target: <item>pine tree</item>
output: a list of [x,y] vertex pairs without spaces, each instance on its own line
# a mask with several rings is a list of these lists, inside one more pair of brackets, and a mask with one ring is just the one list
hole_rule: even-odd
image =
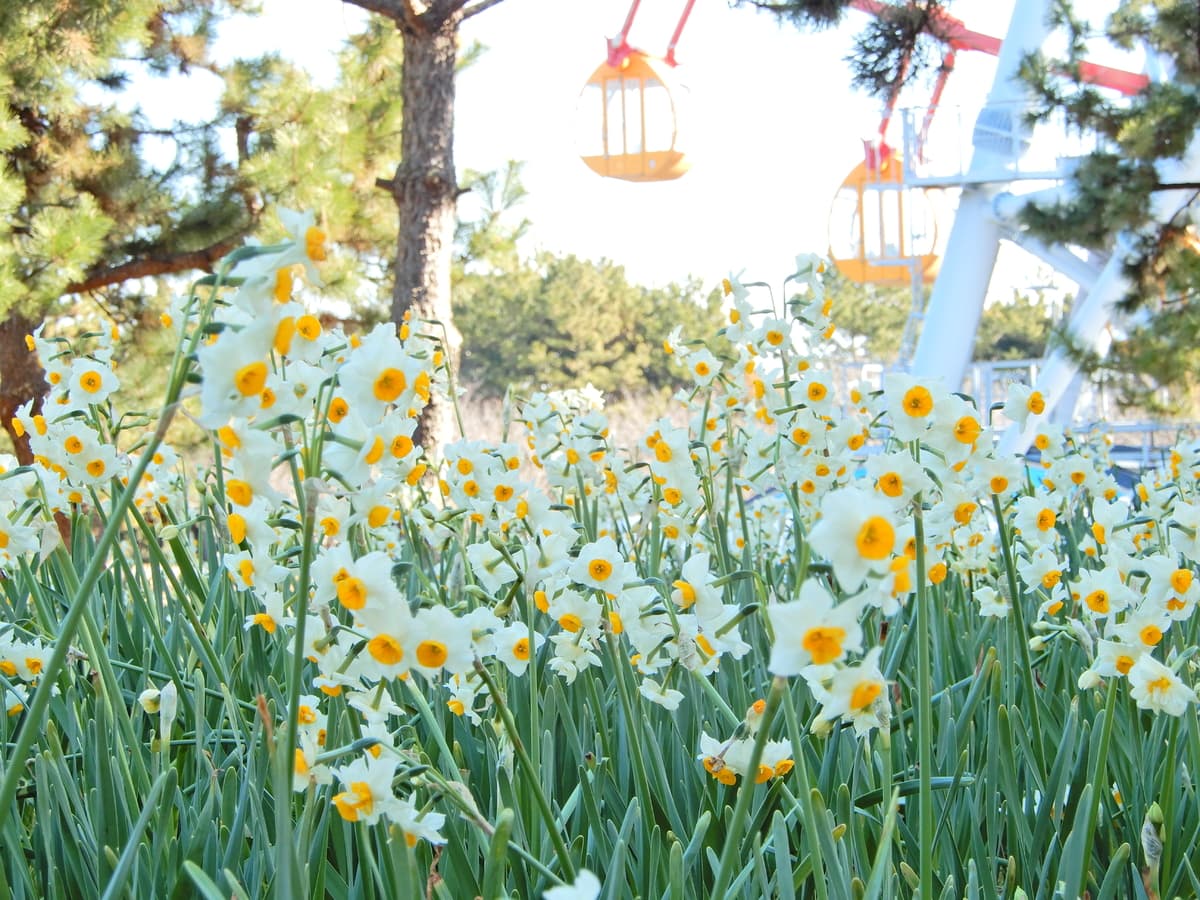
[[[57,3],[9,3],[0,5],[0,87],[7,101],[0,109],[0,206],[5,223],[0,229],[0,405],[0,419],[8,429],[16,406],[42,394],[42,375],[24,339],[68,294],[93,292],[110,296],[133,279],[210,266],[246,236],[262,208],[258,197],[217,149],[216,128],[236,117],[235,113],[161,132],[148,126],[139,112],[121,109],[114,99],[129,87],[132,68],[162,74],[209,67],[208,50],[217,19],[236,10],[243,0],[73,0]],[[162,171],[150,167],[140,150],[148,137],[169,137],[178,148],[175,162]],[[20,458],[28,460],[27,446],[17,443]]]
[[[404,112],[399,163],[392,178],[383,182],[396,202],[399,223],[391,317],[398,325],[408,316],[440,323],[445,332],[449,360],[454,364],[460,340],[452,324],[450,286],[458,188],[453,157],[455,75],[457,70],[459,29],[464,21],[502,2],[494,0],[344,0],[391,20],[403,38],[402,100]],[[436,444],[449,435],[449,410],[436,403],[427,408],[417,433],[425,445]]]
[[[270,240],[280,228],[269,211],[273,204],[320,210],[322,226],[344,251],[324,269],[328,290],[362,309],[392,278],[395,232],[375,181],[394,170],[399,152],[392,138],[400,129],[400,37],[377,21],[352,38],[341,56],[337,83],[318,90],[301,70],[273,54],[220,66],[210,58],[217,22],[240,11],[243,0],[73,0],[60,4],[0,4],[0,86],[7,103],[0,111],[0,207],[6,215],[0,240],[0,416],[8,429],[14,409],[43,392],[42,376],[25,344],[25,335],[66,308],[72,295],[88,295],[114,315],[138,316],[146,278],[207,269],[253,231]],[[187,75],[201,70],[224,80],[224,93],[216,111],[165,129],[150,126],[137,108],[130,111],[127,92],[148,75]],[[177,157],[165,170],[151,165],[143,153],[148,139],[173,140]],[[23,461],[28,449],[14,440]]]
[[[1027,206],[1021,217],[1030,232],[1042,238],[1097,249],[1111,247],[1115,235],[1122,232],[1127,243],[1113,251],[1123,253],[1129,289],[1118,310],[1126,314],[1126,327],[1103,359],[1074,347],[1066,334],[1058,336],[1084,371],[1113,378],[1125,404],[1160,414],[1194,411],[1198,387],[1194,334],[1200,290],[1200,182],[1163,179],[1163,161],[1200,157],[1200,4],[1196,0],[1125,0],[1104,26],[1108,38],[1125,49],[1142,46],[1167,68],[1167,77],[1154,81],[1130,103],[1119,103],[1077,80],[1052,76],[1054,71],[1074,72],[1091,26],[1075,17],[1068,6],[1061,9],[1058,20],[1070,38],[1066,60],[1030,59],[1025,73],[1039,100],[1038,117],[1064,111],[1068,122],[1083,131],[1102,135],[1110,147],[1083,159],[1074,173],[1069,198],[1050,206]],[[1170,387],[1181,401],[1168,408],[1157,403],[1160,387]],[[1171,208],[1165,217],[1151,206],[1153,197],[1163,197]]]

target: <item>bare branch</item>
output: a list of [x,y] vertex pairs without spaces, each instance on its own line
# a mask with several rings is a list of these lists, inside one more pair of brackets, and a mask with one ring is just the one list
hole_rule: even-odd
[[357,6],[368,11],[382,15],[398,24],[407,18],[407,14],[411,12],[410,5],[404,0],[343,0],[344,3]]
[[89,271],[82,280],[65,286],[64,293],[84,293],[138,278],[172,274],[196,269],[210,271],[219,260],[238,246],[249,229],[247,228],[228,238],[198,250],[144,257],[111,267],[101,267]]
[[[464,10],[463,17],[464,21],[498,4],[504,0],[478,0],[475,4]],[[463,0],[462,6],[466,7],[469,0]]]

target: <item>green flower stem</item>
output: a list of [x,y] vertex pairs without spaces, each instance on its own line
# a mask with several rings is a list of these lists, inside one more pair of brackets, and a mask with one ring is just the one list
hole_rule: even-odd
[[[278,775],[275,802],[277,837],[277,896],[283,898],[300,896],[298,860],[293,842],[292,789],[295,749],[298,744],[299,697],[302,691],[306,624],[309,601],[310,572],[315,550],[316,491],[305,490],[301,495],[303,506],[301,555],[297,578],[295,615],[296,619],[292,665],[288,685],[288,716],[285,741],[276,747]],[[314,466],[306,466],[306,472],[320,471]],[[317,459],[305,463],[318,463]]]
[[[1163,781],[1159,793],[1161,809],[1163,813],[1163,822],[1168,825],[1176,820],[1176,798],[1177,792],[1174,787],[1174,782],[1178,775],[1178,769],[1172,765],[1164,766]],[[1163,873],[1173,871],[1173,852],[1176,842],[1169,831],[1165,831],[1162,850],[1162,856],[1156,869],[1156,885],[1159,896],[1163,895],[1161,880]],[[1169,737],[1165,760],[1179,760],[1179,735],[1182,726],[1180,718],[1172,716],[1169,726]]]
[[1088,862],[1093,844],[1093,838],[1104,793],[1108,791],[1107,766],[1107,758],[1112,735],[1118,684],[1120,679],[1113,677],[1108,681],[1104,720],[1094,767],[1089,774],[1089,782],[1093,787],[1093,794],[1088,811],[1084,834],[1080,845],[1086,855],[1080,867],[1079,880],[1073,891],[1069,890],[1067,896],[1083,897],[1087,889]]
[[[631,666],[622,658],[617,646],[617,636],[607,629],[604,644],[614,671],[618,695],[626,723],[626,730],[640,802],[641,812],[647,832],[651,833],[654,827],[654,795],[650,788],[645,761],[642,750],[642,741],[645,734],[643,725],[646,719],[635,710],[635,694],[631,689]],[[602,594],[602,603],[606,619],[612,612],[611,602]]]
[[825,825],[818,818],[812,800],[812,790],[807,761],[803,747],[803,739],[791,694],[788,690],[787,702],[783,706],[789,737],[791,741],[795,772],[800,784],[797,794],[804,821],[804,833],[807,838],[812,864],[811,869],[817,900],[828,900],[828,888],[821,844],[817,830]]
[[[489,838],[495,836],[496,828],[483,817],[472,796],[469,800],[462,790],[464,786],[447,778],[434,767],[426,767],[421,776],[436,785],[444,798],[459,810],[463,817]],[[548,868],[527,850],[509,838],[506,842],[507,848],[519,856],[530,866],[548,879],[558,883],[565,883],[561,877]],[[420,760],[395,747],[387,746],[384,748],[403,761],[406,765],[419,766],[425,765]]]
[[691,672],[693,682],[701,687],[715,707],[728,721],[731,727],[738,727],[744,720],[735,713],[721,694],[703,673],[694,670]]
[[[218,678],[227,679],[224,667],[220,665],[218,654],[212,644],[207,630],[201,622],[191,595],[185,584],[181,582],[163,553],[153,529],[135,505],[129,508],[128,513],[144,536],[148,553],[173,590],[186,619],[190,625],[200,653]],[[178,537],[172,539],[171,543],[181,546]]]
[[539,772],[533,765],[509,710],[486,666],[476,660],[475,668],[488,690],[511,742],[520,767],[537,803],[561,866],[568,883],[574,883],[576,876],[576,870],[568,849],[558,829],[556,819],[541,785]]
[[[131,768],[139,781],[138,789],[145,791],[151,787],[151,777],[141,754],[132,751],[140,745],[132,729],[129,708],[125,706],[120,689],[107,652],[104,646],[99,626],[89,604],[85,605],[81,623],[83,631],[85,645],[89,648],[89,662],[97,673],[104,687],[103,694],[113,720],[124,739],[131,762]],[[58,546],[53,555],[58,570],[68,592],[75,595],[79,586],[76,570],[64,546]]]
[[920,885],[919,894],[922,900],[931,900],[934,896],[934,875],[933,850],[935,829],[932,793],[933,751],[935,737],[933,731],[930,611],[931,597],[926,584],[923,512],[919,494],[914,503],[913,515],[916,552],[917,658],[916,702],[917,716],[919,795],[918,800],[919,870]]
[[407,691],[416,704],[421,717],[438,747],[439,751],[443,758],[442,764],[448,767],[448,771],[455,771],[458,767],[450,748],[446,741],[443,729],[434,716],[433,712],[424,694],[414,683],[411,677],[404,681]]
[[[717,875],[710,896],[714,898],[723,898],[733,874],[740,847],[742,834],[756,785],[754,779],[762,757],[770,727],[787,687],[787,679],[776,675],[767,698],[767,703],[746,771],[743,775],[732,819],[726,834]],[[802,760],[797,767],[803,767]],[[798,747],[792,751],[798,753]]]
[[1021,658],[1021,674],[1028,706],[1028,719],[1033,736],[1032,745],[1039,771],[1038,780],[1043,780],[1047,770],[1037,698],[1038,692],[1034,681],[1032,661],[1024,617],[1024,612],[1011,544],[1012,536],[1003,517],[999,496],[993,493],[993,510],[997,521],[1000,546],[1010,592],[1013,615],[1013,626],[1016,632],[1018,647]]

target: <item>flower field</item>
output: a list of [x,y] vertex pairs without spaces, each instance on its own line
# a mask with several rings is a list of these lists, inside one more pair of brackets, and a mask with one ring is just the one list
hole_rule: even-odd
[[[1040,395],[1014,384],[1002,414],[1036,426],[1037,464],[995,453],[989,408],[906,373],[840,392],[818,352],[837,326],[816,257],[802,257],[781,289],[727,280],[728,325],[715,336],[675,329],[662,346],[693,382],[671,417],[648,423],[629,447],[615,441],[595,391],[542,392],[516,402],[505,441],[463,436],[427,454],[414,437],[421,411],[435,395],[456,396],[436,323],[413,321],[348,336],[316,317],[325,238],[308,217],[291,215],[288,243],[239,249],[163,318],[179,338],[161,411],[123,411],[111,333],[31,337],[52,388],[44,410],[17,415],[37,460],[31,467],[0,456],[0,788],[0,897],[667,898],[1195,897],[1200,894],[1200,741],[1194,689],[1200,549],[1200,444],[1182,443],[1130,490],[1118,487],[1103,446],[1045,422]],[[187,416],[212,438],[200,465],[165,443],[170,421]]]

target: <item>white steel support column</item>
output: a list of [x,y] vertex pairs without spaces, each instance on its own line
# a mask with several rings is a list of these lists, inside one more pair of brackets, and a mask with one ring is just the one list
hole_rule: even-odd
[[[1121,235],[1109,260],[1094,284],[1077,308],[1073,310],[1068,323],[1068,332],[1075,346],[1105,355],[1111,342],[1107,328],[1116,305],[1127,293],[1129,286],[1123,272],[1126,254],[1123,249],[1129,242],[1128,235]],[[1042,393],[1048,409],[1053,410],[1068,390],[1077,370],[1075,364],[1060,349],[1049,354],[1034,386]],[[1195,137],[1182,160],[1168,160],[1159,164],[1158,171],[1163,184],[1200,182],[1200,137]],[[1172,220],[1195,193],[1189,190],[1167,190],[1155,192],[1151,200],[1152,221],[1162,224]],[[1033,422],[1023,432],[1012,426],[1002,437],[999,448],[1002,453],[1025,452],[1037,423]]]
[[924,323],[911,368],[914,373],[941,378],[951,390],[959,390],[971,359],[974,339],[999,248],[1000,228],[992,212],[993,199],[1022,153],[1028,134],[1021,117],[1028,94],[1018,75],[1023,56],[1039,49],[1048,35],[1047,0],[1016,0],[997,64],[995,78],[986,103],[977,120],[973,138],[974,151],[958,209],[924,319]]

